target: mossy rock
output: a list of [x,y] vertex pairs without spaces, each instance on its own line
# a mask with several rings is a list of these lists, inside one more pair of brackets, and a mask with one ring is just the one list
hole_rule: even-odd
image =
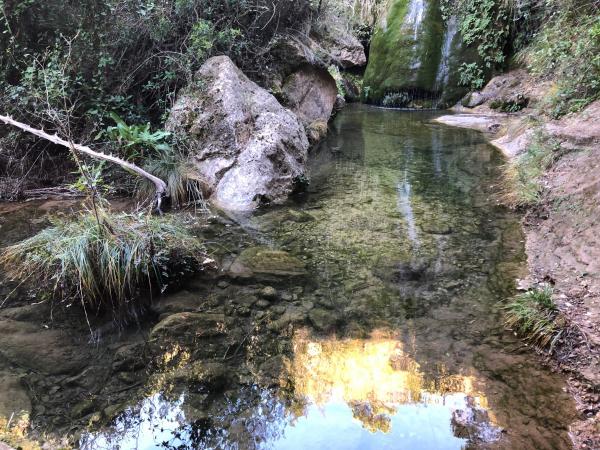
[[369,62],[365,74],[363,86],[363,100],[372,103],[381,103],[386,94],[407,93],[411,98],[412,103],[407,106],[418,107],[418,99],[429,100],[431,104],[423,104],[422,107],[447,107],[457,102],[468,92],[468,88],[459,85],[460,77],[460,68],[463,63],[482,62],[475,47],[466,47],[458,28],[458,20],[455,16],[444,21],[441,12],[439,0],[424,0],[422,12],[416,9],[417,2],[409,0],[392,0],[386,16],[384,16],[376,28],[372,39]]
[[444,25],[438,0],[425,0],[422,20],[418,22],[419,14],[414,12],[414,6],[410,0],[393,0],[386,16],[375,29],[371,45],[369,61],[364,78],[364,87],[368,89],[368,101],[380,101],[386,93],[407,90],[419,90],[425,92],[434,92],[437,74],[441,56],[441,48],[444,36]]
[[243,251],[236,259],[233,263],[230,269],[230,274],[237,277],[246,278],[252,277],[257,275],[261,278],[280,277],[295,277],[307,275],[305,265],[302,261],[286,252],[281,250],[277,250],[266,247],[253,247]]

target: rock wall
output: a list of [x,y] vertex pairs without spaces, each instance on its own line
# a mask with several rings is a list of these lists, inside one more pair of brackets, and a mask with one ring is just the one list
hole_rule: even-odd
[[368,63],[364,78],[365,98],[368,102],[379,103],[387,93],[406,92],[411,99],[424,99],[432,101],[430,106],[448,106],[459,100],[468,90],[458,86],[459,76],[458,69],[463,62],[477,61],[477,51],[463,46],[456,18],[450,17],[446,22],[442,17],[439,0],[392,0],[386,14],[381,17],[373,35]]

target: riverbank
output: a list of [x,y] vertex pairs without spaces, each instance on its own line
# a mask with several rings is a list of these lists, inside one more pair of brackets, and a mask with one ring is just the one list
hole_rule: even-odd
[[[568,115],[559,120],[552,120],[539,113],[542,93],[551,86],[533,83],[523,71],[518,70],[493,79],[484,90],[471,96],[466,102],[470,107],[455,108],[455,114],[438,117],[436,122],[483,131],[493,145],[499,148],[511,163],[528,151],[538,137],[542,136],[553,143],[551,163],[538,180],[541,188],[538,200],[525,208],[526,214],[523,220],[529,275],[519,283],[523,289],[549,282],[554,288],[554,299],[569,329],[548,357],[549,364],[567,374],[569,389],[576,401],[581,420],[572,425],[571,434],[576,449],[600,448],[600,224],[597,219],[600,199],[600,178],[598,174],[600,151],[600,102],[596,101],[580,112]],[[510,98],[526,98],[529,106],[516,113],[500,113],[489,107]]]

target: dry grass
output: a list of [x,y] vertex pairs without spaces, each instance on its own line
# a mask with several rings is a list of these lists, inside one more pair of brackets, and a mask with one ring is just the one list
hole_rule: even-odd
[[504,177],[506,184],[502,196],[503,201],[510,206],[514,208],[520,208],[536,206],[542,201],[543,193],[542,179],[546,171],[553,165],[560,155],[560,148],[553,142],[539,135],[535,137],[525,153],[518,156],[508,163],[504,168]]
[[[191,163],[188,158],[174,150],[171,149],[157,152],[144,163],[144,169],[163,180],[167,183],[167,194],[170,199],[172,206],[177,208],[185,206],[187,204],[203,204],[203,197],[201,184],[201,180],[198,175],[197,170]],[[144,198],[151,198],[155,190],[155,186],[144,179],[140,179],[136,189],[138,196]]]
[[80,300],[86,310],[111,311],[118,322],[123,321],[141,307],[154,289],[163,290],[182,275],[200,268],[205,255],[204,248],[200,241],[190,234],[182,220],[174,217],[154,217],[144,214],[114,214],[100,209],[98,221],[93,211],[84,211],[72,220],[56,218],[52,220],[52,226],[21,242],[5,248],[0,256],[0,263],[11,278],[34,285],[42,299],[54,299],[69,304]]

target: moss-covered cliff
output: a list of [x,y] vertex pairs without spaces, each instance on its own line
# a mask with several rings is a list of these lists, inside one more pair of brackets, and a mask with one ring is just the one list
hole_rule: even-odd
[[380,20],[375,30],[371,45],[370,58],[365,75],[365,101],[379,103],[388,93],[407,92],[411,98],[435,99],[441,106],[457,101],[467,90],[459,86],[458,69],[463,62],[471,61],[477,59],[477,53],[464,47],[454,18],[443,20],[439,0],[392,0],[386,13]]

